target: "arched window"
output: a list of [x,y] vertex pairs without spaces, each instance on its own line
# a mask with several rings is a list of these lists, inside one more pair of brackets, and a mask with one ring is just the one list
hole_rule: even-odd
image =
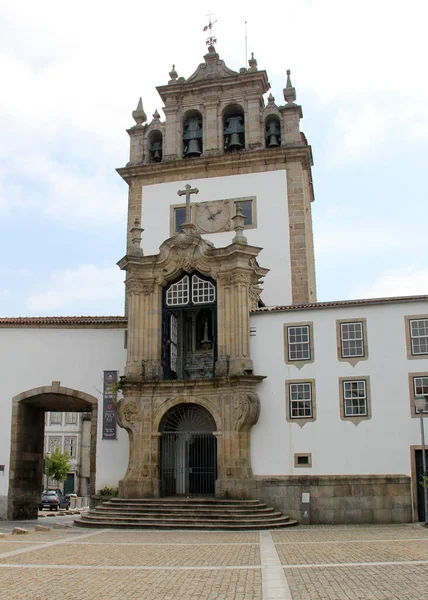
[[163,298],[163,343],[162,354],[164,375],[165,379],[196,379],[213,377],[215,361],[217,357],[216,290],[215,282],[197,273],[183,275],[176,281],[170,284],[164,289]]
[[196,110],[186,112],[183,123],[183,154],[184,158],[188,158],[197,157],[201,155],[203,151],[203,131],[202,126],[203,122],[201,113]]
[[272,148],[280,146],[281,142],[281,132],[280,121],[278,117],[274,115],[267,116],[265,123],[265,136],[266,148]]
[[244,112],[241,106],[237,105],[229,105],[225,110],[223,114],[223,123],[224,127],[223,131],[224,139],[224,151],[227,152],[239,151],[245,148],[245,125]]
[[161,162],[163,155],[163,137],[161,132],[155,129],[149,136],[149,152],[150,162]]

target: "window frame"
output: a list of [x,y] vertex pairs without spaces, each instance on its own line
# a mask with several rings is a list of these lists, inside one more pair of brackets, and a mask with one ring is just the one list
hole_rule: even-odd
[[69,453],[69,458],[75,460],[77,457],[77,436],[64,436],[64,453],[67,452],[67,440],[70,440],[74,442],[74,454]]
[[[52,427],[52,425],[57,425],[62,426],[63,422],[62,412],[56,411],[50,411],[49,423]],[[59,422],[58,422],[53,419],[53,415],[60,415]]]
[[[315,380],[310,378],[306,378],[304,379],[291,379],[285,381],[286,403],[286,420],[291,423],[295,423],[302,427],[307,423],[316,421],[316,401]],[[298,384],[310,384],[311,402],[311,416],[292,416],[291,412],[293,400],[291,398],[291,386]]]
[[[65,414],[64,424],[67,425],[73,425],[77,426],[78,425],[79,417],[79,413],[71,411],[66,411]],[[70,415],[74,415],[73,416],[72,420],[69,416]]]
[[424,320],[428,321],[428,315],[427,314],[423,315],[408,315],[404,317],[405,321],[406,342],[407,352],[407,358],[411,360],[419,360],[424,359],[428,357],[428,349],[426,353],[414,354],[413,349],[411,330],[411,321],[417,321]]
[[[294,453],[294,468],[312,468],[312,453]],[[308,459],[308,463],[306,464],[299,463],[298,460],[301,457],[307,457]]]
[[[351,422],[355,425],[357,425],[362,421],[371,419],[372,415],[371,410],[371,400],[370,377],[365,375],[359,376],[348,376],[339,378],[339,391],[340,413],[341,420]],[[345,402],[348,398],[345,398],[345,383],[354,382],[359,382],[364,380],[365,387],[366,414],[360,414],[346,415]]]
[[[309,364],[314,362],[315,355],[314,350],[314,345],[313,322],[305,321],[306,322],[290,323],[284,323],[284,362],[287,364],[294,365],[298,368],[301,369],[305,364]],[[308,327],[309,339],[309,353],[310,355],[308,359],[290,359],[289,350],[290,350],[289,331],[290,328],[294,328],[296,327]]]
[[[369,356],[368,347],[367,324],[366,318],[351,318],[349,319],[340,319],[336,320],[337,356],[338,360],[342,362],[347,362],[353,366],[354,366],[360,361],[367,360]],[[342,333],[342,325],[353,324],[357,323],[362,325],[362,342],[363,354],[360,356],[343,356],[343,342]]]
[[[420,419],[420,414],[416,412],[414,403],[415,393],[416,395],[415,386],[415,379],[420,378],[426,377],[428,380],[428,371],[420,372],[409,373],[409,397],[411,417]],[[428,415],[428,401],[426,401],[425,410],[423,411],[423,415]]]
[[[57,448],[59,448],[59,450],[62,454],[62,437],[60,436],[48,436],[47,441],[47,446],[46,453],[48,454],[52,454],[55,450]],[[60,445],[56,445],[54,449],[52,450],[51,449],[51,444],[54,440],[58,440]]]
[[227,199],[231,202],[233,208],[232,208],[231,212],[231,220],[230,227],[233,232],[233,217],[236,216],[236,205],[242,203],[247,202],[251,202],[251,220],[252,220],[251,224],[244,225],[245,230],[249,229],[253,229],[257,228],[257,223],[256,196],[247,196],[249,197],[231,198]]

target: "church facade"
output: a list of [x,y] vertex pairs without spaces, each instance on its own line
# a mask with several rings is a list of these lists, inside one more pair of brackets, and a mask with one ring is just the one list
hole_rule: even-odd
[[[309,494],[313,523],[407,522],[423,518],[423,494],[419,481],[422,469],[419,420],[414,404],[415,395],[428,394],[428,296],[317,303],[311,209],[313,197],[311,148],[300,128],[302,113],[288,71],[282,106],[272,96],[266,72],[251,57],[248,70],[231,71],[210,45],[203,62],[187,80],[172,69],[168,84],[157,88],[164,105],[164,122],[156,111],[149,124],[141,100],[133,115],[136,124],[130,128],[130,161],[118,171],[129,187],[126,255],[117,263],[126,275],[126,318],[0,319],[3,361],[10,368],[2,400],[3,421],[0,462],[4,462],[0,494],[4,514],[16,517],[32,514],[43,464],[43,427],[45,411],[91,411],[91,493],[106,485],[117,486],[121,497],[209,496],[238,499],[261,499],[299,520],[302,516],[302,494]],[[106,374],[117,373],[121,380],[106,388]],[[119,425],[110,436],[106,421],[108,413]]]

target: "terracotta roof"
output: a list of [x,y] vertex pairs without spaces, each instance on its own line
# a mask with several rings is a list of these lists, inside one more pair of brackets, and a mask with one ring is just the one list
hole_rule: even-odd
[[88,327],[92,326],[99,327],[125,327],[128,319],[124,316],[60,316],[58,317],[0,317],[0,327],[66,327],[70,326],[79,327]]
[[302,304],[265,307],[250,311],[253,313],[262,313],[280,311],[291,311],[342,307],[351,306],[365,306],[383,304],[391,304],[413,302],[424,301],[428,301],[428,295],[422,295],[420,296],[390,297],[384,298],[362,299],[336,301]]

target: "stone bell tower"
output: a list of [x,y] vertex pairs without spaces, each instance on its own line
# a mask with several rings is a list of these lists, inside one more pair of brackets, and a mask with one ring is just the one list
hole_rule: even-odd
[[[149,125],[141,99],[133,114],[136,124],[128,130],[131,139],[130,162],[118,171],[129,186],[127,253],[117,264],[125,271],[128,324],[127,363],[122,384],[123,398],[118,403],[118,422],[129,432],[130,452],[128,471],[120,484],[121,497],[151,497],[180,494],[214,494],[218,497],[245,498],[252,475],[250,455],[251,430],[261,412],[257,388],[264,375],[255,373],[249,350],[249,317],[251,309],[265,303],[303,303],[315,301],[315,281],[310,204],[312,200],[311,169],[311,150],[298,126],[302,113],[288,74],[284,92],[285,106],[277,106],[271,93],[266,104],[263,98],[270,88],[266,72],[258,70],[253,55],[247,67],[236,72],[228,68],[210,44],[204,61],[188,79],[179,76],[173,66],[168,84],[157,88],[164,105],[165,122],[156,110]],[[258,263],[261,254],[264,268]]]

